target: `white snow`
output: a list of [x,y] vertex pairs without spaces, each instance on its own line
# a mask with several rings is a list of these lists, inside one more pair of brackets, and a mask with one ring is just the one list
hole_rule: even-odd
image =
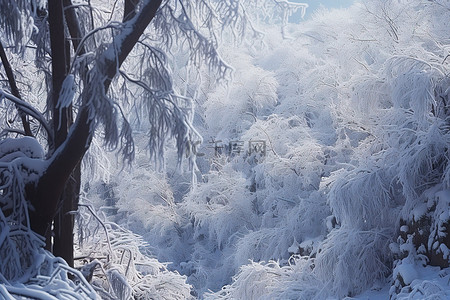
[[[104,165],[106,176],[86,176],[83,203],[92,203],[96,208],[83,204],[78,212],[79,256],[96,257],[101,264],[92,284],[118,298],[130,297],[180,299],[390,299],[450,299],[450,269],[429,266],[426,255],[434,251],[449,260],[448,230],[450,195],[449,134],[448,130],[449,68],[448,60],[450,7],[446,1],[389,1],[367,0],[344,10],[319,10],[312,19],[295,25],[285,23],[294,3],[284,0],[264,3],[256,1],[169,1],[159,13],[145,43],[156,43],[146,48],[146,60],[132,60],[124,64],[124,71],[110,95],[105,95],[100,84],[91,103],[96,110],[90,114],[105,126],[106,141],[114,145],[124,138],[130,147],[131,128],[136,128],[136,169],[130,171],[102,153],[97,139],[85,167],[91,172],[95,163]],[[43,166],[43,149],[35,139],[24,138],[0,141],[0,166],[8,180],[13,175],[22,182],[38,176]],[[38,258],[33,266],[40,274],[21,273],[17,276],[43,279],[50,299],[61,296],[50,288],[78,289],[73,282],[67,280],[68,267],[45,252],[38,252],[41,240],[34,240],[31,250]],[[12,222],[1,214],[0,227],[0,250],[10,249]],[[193,143],[203,155],[182,162],[172,146],[182,148]],[[0,287],[0,296],[22,291],[38,298],[37,288],[11,284]],[[102,60],[112,60],[129,29],[125,28],[102,55]],[[73,103],[75,78],[68,76],[63,86],[64,108]],[[147,149],[167,155],[161,170],[148,162]],[[189,20],[185,18],[214,8],[225,19],[217,23],[212,16]],[[115,100],[123,104],[121,113],[128,118],[121,135],[117,125]],[[145,69],[141,85],[129,87],[137,69]],[[22,255],[5,252],[19,273]],[[245,11],[255,22],[239,23],[244,5],[253,5]],[[233,69],[233,80],[222,86],[213,74],[228,78]],[[413,245],[416,232],[425,236],[424,245]],[[254,41],[258,27],[266,33],[263,41]],[[230,41],[230,37],[242,34],[243,46]],[[429,228],[415,228],[416,222],[430,220]],[[254,151],[249,145],[257,141],[266,151]],[[90,286],[82,282],[86,294],[95,295]],[[127,91],[122,99],[113,98],[122,88]],[[199,50],[191,54],[185,53],[187,46]],[[137,105],[128,105],[132,99],[144,100]],[[215,49],[209,36],[222,45]],[[173,144],[162,143],[175,134]],[[15,185],[5,180],[5,191]],[[55,269],[43,270],[43,261]],[[286,10],[273,10],[275,2]],[[183,170],[177,163],[192,167]],[[185,35],[184,43],[176,44]]]
[[418,272],[416,271],[416,267],[415,263],[411,262],[408,261],[404,259],[399,267],[396,268],[393,274],[394,278],[395,278],[400,275],[403,281],[406,285],[410,285],[412,281],[418,278]]

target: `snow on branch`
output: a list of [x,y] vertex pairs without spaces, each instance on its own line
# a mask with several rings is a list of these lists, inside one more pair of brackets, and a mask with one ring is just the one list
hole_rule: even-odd
[[45,129],[50,141],[54,140],[53,139],[53,132],[50,128],[44,116],[36,109],[30,104],[20,99],[5,91],[0,89],[0,102],[5,99],[6,99],[14,103],[25,113],[31,116],[37,120],[43,127]]
[[216,74],[220,78],[229,78],[232,68],[224,62],[217,50],[217,41],[214,31],[218,26],[212,23],[212,17],[215,15],[210,15],[206,22],[214,26],[206,32],[201,32],[196,24],[194,24],[196,15],[191,15],[187,12],[194,10],[192,4],[175,1],[171,5],[167,3],[161,7],[158,14],[155,19],[154,27],[158,33],[162,34],[162,40],[159,42],[161,49],[171,52],[172,51],[183,50],[189,53],[190,60],[196,67],[200,67],[202,64],[206,64],[212,73]]
[[192,103],[190,99],[176,94],[172,91],[168,91],[154,90],[142,80],[134,79],[122,71],[121,73],[124,79],[136,85],[139,89],[138,95],[142,102],[137,104],[136,112],[139,117],[146,120],[146,126],[148,126],[149,146],[150,152],[153,157],[163,159],[164,157],[164,146],[168,138],[175,138],[178,151],[178,163],[180,163],[189,141],[201,139],[193,127],[192,122],[193,113],[192,112]]
[[327,282],[328,288],[336,295],[341,298],[351,294],[357,294],[371,286],[375,279],[381,279],[388,274],[391,261],[389,247],[391,241],[391,233],[377,228],[367,231],[363,231],[342,227],[329,233],[327,239],[323,242],[315,260],[315,273],[323,282]]
[[[2,287],[0,294],[6,299],[16,296],[30,297],[38,299],[83,299],[98,299],[96,294],[84,278],[78,271],[71,268],[60,258],[56,258],[43,248],[45,244],[43,238],[31,230],[28,212],[29,204],[25,198],[25,185],[33,181],[44,169],[43,150],[35,138],[25,137],[20,139],[10,139],[2,140],[0,144],[0,255],[0,280]],[[77,279],[73,281],[68,279],[71,276]]]
[[[161,263],[142,250],[147,246],[141,237],[114,223],[105,220],[91,209],[89,205],[83,205],[77,217],[77,221],[80,226],[78,234],[83,237],[84,244],[80,244],[79,257],[99,265],[93,273],[92,284],[106,299],[117,297],[127,300],[129,296],[138,299],[187,299],[193,299],[190,294],[191,288],[185,281],[187,279],[176,272],[169,271],[166,264]],[[98,230],[103,227],[107,230]]]
[[34,18],[37,12],[37,9],[44,7],[46,1],[40,0],[0,0],[0,28],[9,40],[13,41],[16,51],[23,51],[25,48],[36,28],[34,25]]
[[[232,1],[226,0],[228,1],[218,1],[216,5],[216,9],[219,14],[222,26],[222,30],[231,29],[233,35],[236,40],[243,40],[249,33],[251,39],[261,39],[264,35],[261,31],[257,30],[249,14],[245,5],[241,2],[232,0]],[[246,6],[250,8],[255,8],[256,4],[251,4]],[[256,11],[260,11],[259,10],[256,6]]]

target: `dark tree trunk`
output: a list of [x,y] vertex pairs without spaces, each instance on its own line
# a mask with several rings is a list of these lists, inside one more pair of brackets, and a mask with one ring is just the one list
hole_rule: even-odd
[[[52,89],[51,98],[53,120],[54,138],[54,145],[55,149],[61,146],[67,138],[69,126],[73,122],[72,118],[71,107],[63,108],[59,108],[59,97],[63,82],[67,75],[70,64],[70,45],[65,36],[64,27],[65,29],[64,9],[63,0],[49,0],[49,22],[50,38],[52,54]],[[53,221],[53,252],[55,256],[60,256],[71,266],[73,266],[73,239],[74,217],[71,212],[76,210],[75,204],[79,194],[80,177],[78,172],[73,172],[71,179],[65,183],[64,191],[61,195],[57,211]],[[50,248],[51,242],[47,240],[47,248]]]
[[[64,140],[64,131],[67,131],[67,127],[64,125],[63,118],[64,114],[61,114],[57,106],[59,95],[66,73],[66,62],[64,24],[64,18],[62,0],[48,0],[48,17],[50,37],[50,44],[52,60],[52,86],[49,94],[50,100],[50,110],[52,114],[52,121],[54,139],[52,144],[49,146],[50,152],[54,152],[58,146],[62,144]],[[35,199],[31,197],[36,197],[32,187],[28,187],[28,191],[30,199],[34,207],[34,211],[30,212],[30,218],[32,229],[46,238],[46,249],[52,251],[52,233],[51,231],[53,219],[56,213],[56,209],[57,205],[53,206],[49,197]],[[60,185],[55,190],[63,189],[65,182],[60,183],[55,181],[52,186],[46,187],[51,191],[56,185]],[[59,199],[60,193],[55,196]]]
[[60,109],[58,106],[59,96],[63,82],[67,74],[67,61],[70,61],[70,54],[66,51],[67,47],[64,30],[65,25],[62,0],[49,0],[49,25],[52,61],[52,85],[51,100],[54,136],[54,149],[57,149],[64,141],[67,137],[68,128],[67,109]]
[[81,178],[81,173],[80,164],[78,164],[68,181],[61,197],[61,207],[54,220],[54,239],[53,252],[55,256],[59,256],[65,259],[65,260],[70,266],[74,267],[74,257],[73,250],[74,240],[73,236],[74,224],[74,216],[72,212],[77,211],[78,207]]
[[[54,240],[53,253],[64,258],[69,265],[73,267],[74,263],[73,247],[74,243],[73,232],[75,223],[74,214],[78,209],[81,181],[81,166],[78,162],[66,185],[60,200],[61,206],[60,210],[54,220]],[[65,22],[71,38],[74,55],[82,55],[86,53],[84,46],[79,44],[82,38],[82,33],[76,12],[71,0],[63,0]],[[69,127],[73,125],[73,120],[72,105],[67,110],[66,114]],[[66,48],[66,61],[67,71],[70,67],[70,45],[67,41]],[[88,68],[84,67],[84,72],[88,73]],[[64,138],[67,139],[67,132]]]
[[[53,228],[53,255],[61,257],[71,266],[74,267],[73,253],[73,249],[74,242],[73,238],[74,220],[73,212],[77,210],[78,204],[79,190],[81,179],[81,175],[79,165],[77,166],[66,184],[60,200],[60,206],[54,219]],[[62,132],[55,132],[55,135],[59,136],[61,140],[65,140],[67,137],[69,127],[73,124],[72,107],[71,104],[69,107],[61,110],[60,113],[62,114],[61,119],[65,127],[61,125]],[[65,44],[66,61],[65,64],[67,73],[70,65],[70,44],[66,39]],[[58,148],[61,144],[57,144]]]

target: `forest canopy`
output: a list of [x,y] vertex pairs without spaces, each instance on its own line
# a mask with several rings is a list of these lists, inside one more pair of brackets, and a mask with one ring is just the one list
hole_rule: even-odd
[[50,299],[319,299],[352,297],[356,299],[447,299],[450,295],[449,211],[450,206],[449,127],[450,6],[446,0],[421,1],[375,0],[358,1],[346,9],[316,9],[306,21],[290,23],[292,14],[305,15],[308,4],[282,0],[216,0],[69,1],[0,0],[0,122],[3,130],[0,143],[0,296],[8,300],[17,297]]

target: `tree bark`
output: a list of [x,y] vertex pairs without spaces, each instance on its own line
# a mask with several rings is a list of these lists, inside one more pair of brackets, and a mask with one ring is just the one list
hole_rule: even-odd
[[[49,22],[50,40],[52,60],[52,88],[50,96],[51,98],[52,121],[54,136],[54,150],[62,145],[68,135],[68,129],[72,121],[71,106],[62,108],[60,106],[60,92],[68,71],[70,64],[70,45],[66,38],[64,30],[65,24],[63,0],[49,0]],[[64,191],[60,197],[57,211],[53,221],[53,233],[48,228],[46,231],[47,249],[52,249],[55,256],[60,256],[71,266],[73,266],[73,237],[74,217],[71,213],[75,208],[74,204],[80,191],[76,190],[80,180],[79,176],[74,176],[65,184]],[[48,237],[53,235],[53,241]],[[52,223],[51,219],[48,224]]]
[[[78,208],[81,180],[81,168],[79,162],[75,168],[66,184],[59,203],[60,207],[53,221],[53,255],[62,257],[72,268],[74,265],[74,238],[73,233],[75,222],[74,213]],[[84,46],[79,47],[82,36],[77,16],[70,0],[63,0],[63,6],[65,23],[68,28],[72,43],[73,51],[77,55],[81,55],[85,53]],[[59,148],[61,140],[66,140],[68,133],[67,129],[73,124],[72,104],[62,111],[63,116],[62,121],[68,128],[60,128],[63,130],[59,134],[60,138],[56,145]],[[66,74],[70,67],[70,45],[66,38],[65,42]],[[85,68],[86,73],[89,70]]]
[[63,0],[65,18],[66,22],[71,38],[73,48],[75,55],[82,55],[86,53],[84,45],[80,45],[82,38],[82,33],[78,18],[74,8],[71,0]]
[[66,42],[64,30],[65,26],[63,6],[62,0],[49,0],[48,4],[50,37],[52,62],[52,85],[51,98],[54,135],[54,149],[57,149],[64,141],[67,137],[68,128],[67,109],[60,109],[58,106],[59,96],[63,82],[67,74],[67,61],[69,53],[66,53]]
[[67,182],[60,201],[61,207],[54,219],[54,239],[53,252],[55,256],[60,256],[72,267],[74,267],[74,238],[73,233],[75,221],[73,213],[78,209],[78,207],[81,179],[81,171],[80,164],[78,164]]

